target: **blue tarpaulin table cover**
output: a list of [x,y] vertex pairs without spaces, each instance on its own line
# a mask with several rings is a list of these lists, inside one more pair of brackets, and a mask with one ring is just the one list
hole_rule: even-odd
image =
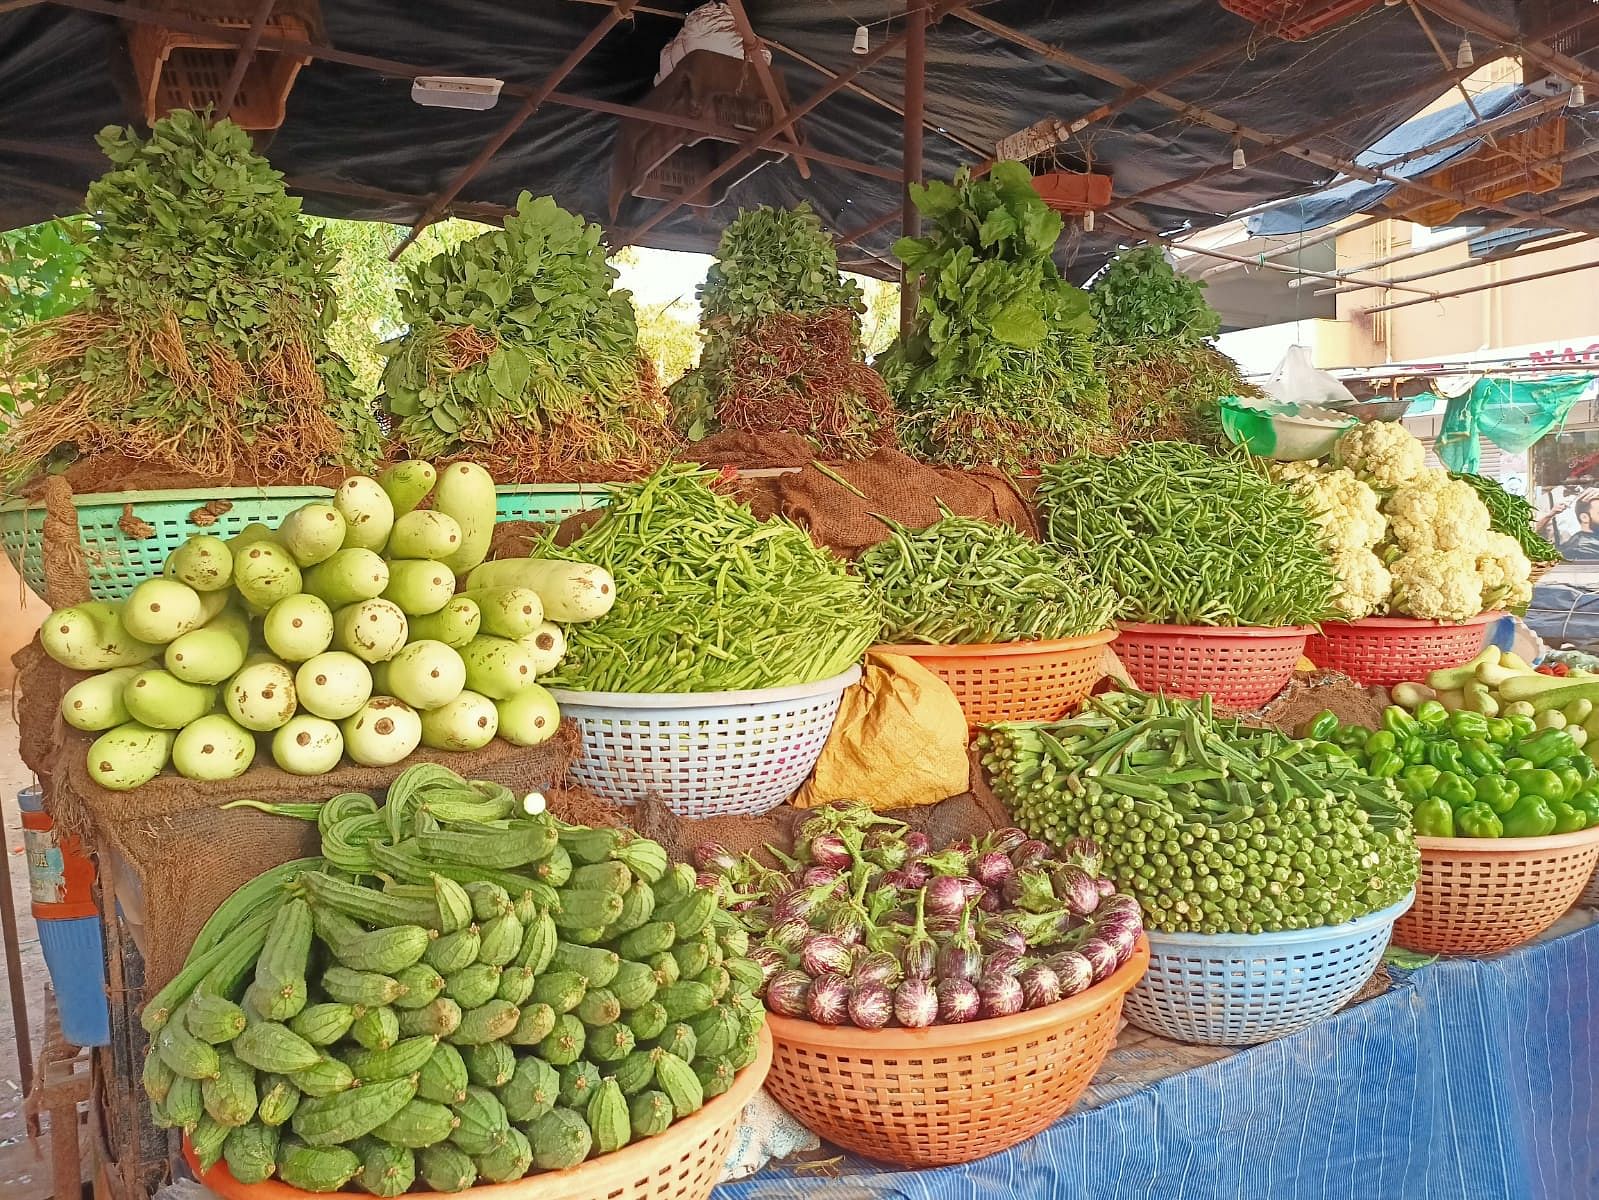
[[713,1200],[1270,1200],[1593,1200],[1599,1197],[1599,925],[1591,925],[1489,960],[1448,960],[1396,975],[1391,990],[1299,1033],[1132,1090],[1095,1085],[1076,1111],[1016,1149],[968,1165],[921,1171],[895,1170],[848,1157],[830,1177],[779,1167],[716,1189]]

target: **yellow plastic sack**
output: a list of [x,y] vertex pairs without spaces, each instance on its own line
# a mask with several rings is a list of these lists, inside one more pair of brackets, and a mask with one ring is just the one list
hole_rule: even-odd
[[792,802],[798,808],[812,808],[843,800],[859,801],[879,811],[936,803],[968,791],[967,725],[957,699],[945,682],[915,660],[902,656],[870,653],[861,682],[845,691],[834,727],[811,776]]

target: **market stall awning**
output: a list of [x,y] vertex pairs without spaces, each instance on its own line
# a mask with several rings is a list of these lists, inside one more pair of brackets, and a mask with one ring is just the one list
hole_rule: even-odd
[[[492,219],[526,187],[609,225],[615,238],[670,248],[705,249],[741,205],[811,203],[834,231],[858,241],[851,266],[889,269],[901,196],[906,6],[874,0],[750,0],[743,6],[785,87],[804,143],[815,149],[802,174],[790,160],[756,171],[715,208],[703,210],[629,198],[612,222],[608,194],[618,109],[644,98],[690,0],[656,0],[617,22],[611,0],[549,0],[527,5],[323,0],[325,37],[289,94],[286,118],[266,149],[315,212],[407,223],[445,211]],[[925,173],[937,177],[993,156],[998,141],[1051,117],[1071,132],[1051,153],[1067,168],[1111,174],[1114,196],[1091,232],[1075,224],[1061,252],[1081,278],[1120,242],[1214,224],[1228,214],[1326,186],[1360,153],[1467,73],[1440,55],[1435,39],[1461,33],[1435,10],[1465,10],[1461,18],[1510,40],[1529,35],[1510,0],[1429,0],[1426,28],[1409,6],[1372,5],[1301,41],[1286,41],[1207,0],[1100,0],[1070,4],[1015,0],[965,6],[954,0],[931,0],[926,56]],[[68,211],[102,166],[92,135],[137,111],[125,31],[174,19],[153,0],[3,0],[0,4],[0,224],[14,226]],[[508,81],[497,108],[484,113],[420,107],[409,96],[418,74],[494,76]],[[594,44],[551,89],[543,87],[587,37]],[[508,117],[542,95],[528,120],[506,133]],[[258,4],[234,0],[224,10],[248,21]],[[1323,0],[1298,0],[1299,11],[1348,10]],[[851,53],[858,25],[868,28],[868,54]],[[1582,209],[1570,208],[1562,222],[1576,228]],[[283,49],[268,33],[260,47]]]

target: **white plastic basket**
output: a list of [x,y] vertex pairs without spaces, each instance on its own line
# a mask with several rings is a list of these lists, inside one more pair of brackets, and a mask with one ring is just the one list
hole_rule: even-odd
[[845,689],[860,680],[861,669],[855,665],[839,675],[809,684],[745,691],[679,694],[599,692],[550,689],[564,716],[578,723],[584,751],[571,768],[572,777],[600,797],[621,804],[635,804],[651,795],[659,796],[677,815],[693,818],[764,813],[787,800],[810,773],[830,733]]

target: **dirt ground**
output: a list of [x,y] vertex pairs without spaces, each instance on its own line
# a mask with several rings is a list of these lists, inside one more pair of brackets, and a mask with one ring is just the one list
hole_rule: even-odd
[[[45,984],[48,978],[35,925],[30,913],[30,896],[16,793],[32,782],[31,773],[23,766],[17,752],[17,728],[13,719],[11,693],[0,691],[0,814],[3,818],[5,854],[9,883],[17,910],[22,976],[25,984],[29,1035],[36,1057],[43,1038],[42,1019]],[[27,1139],[21,1081],[15,1031],[22,1014],[13,1013],[9,992],[0,992],[0,1004],[7,1015],[0,1036],[0,1196],[10,1200],[41,1200],[52,1193],[47,1146],[39,1145],[37,1155]]]

